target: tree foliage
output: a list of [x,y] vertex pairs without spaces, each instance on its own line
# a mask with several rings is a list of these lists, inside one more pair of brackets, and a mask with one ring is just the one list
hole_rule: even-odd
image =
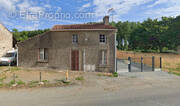
[[[160,20],[156,19],[152,19],[148,18],[148,19],[142,22],[128,22],[130,21],[122,22],[120,21],[116,23],[114,22],[113,22],[110,24],[117,28],[118,32],[117,33],[117,41],[118,43],[117,48],[121,50],[131,50],[146,51],[164,52],[164,50],[176,50],[177,48],[180,44],[180,16],[179,16],[175,18],[169,17],[162,17]],[[13,31],[12,31],[14,36],[17,41],[22,41],[26,40],[31,37],[32,37],[45,32],[50,30],[48,29],[43,30],[27,31],[23,31],[19,32],[17,29],[13,29]],[[90,24],[95,24],[93,23],[87,23]]]
[[163,52],[164,49],[169,50],[176,50],[177,46],[180,45],[180,16],[175,18],[169,17],[162,17],[161,20],[156,19],[152,19],[148,18],[148,19],[140,23],[141,22],[127,22],[129,21],[123,22],[119,21],[119,22],[111,24],[114,25],[118,30],[117,35],[118,49],[123,50],[131,50],[150,51]]
[[13,29],[12,32],[14,37],[18,42],[21,41],[27,40],[27,39],[35,36],[43,33],[49,31],[49,29],[40,30],[30,31],[23,31],[19,32],[17,29]]

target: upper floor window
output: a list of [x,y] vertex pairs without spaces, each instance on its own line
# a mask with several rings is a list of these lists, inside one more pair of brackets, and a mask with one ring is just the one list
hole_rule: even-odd
[[48,60],[48,50],[44,48],[40,49],[39,50],[39,60],[42,61]]
[[78,43],[78,35],[74,34],[72,37],[72,42],[74,43]]
[[106,36],[101,34],[99,37],[100,43],[106,43]]

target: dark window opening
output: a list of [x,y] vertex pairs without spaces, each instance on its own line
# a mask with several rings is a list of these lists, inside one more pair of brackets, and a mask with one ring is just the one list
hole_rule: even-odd
[[100,43],[106,43],[106,37],[107,36],[103,35],[98,36],[100,37],[99,40],[100,38]]
[[72,37],[72,42],[74,43],[78,43],[78,35],[75,35],[75,33]]

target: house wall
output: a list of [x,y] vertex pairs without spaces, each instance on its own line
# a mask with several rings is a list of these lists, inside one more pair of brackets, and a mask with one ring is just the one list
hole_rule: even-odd
[[[69,31],[67,32],[49,32],[41,36],[36,37],[19,44],[18,45],[18,55],[19,66],[24,67],[42,67],[57,68],[63,70],[71,70],[71,51],[74,50],[79,50],[79,69],[82,70],[88,71],[89,70],[99,71],[114,72],[115,62],[115,45],[114,41],[115,33],[114,31]],[[38,52],[39,48],[47,48],[48,50],[48,61],[46,62],[38,62]],[[102,50],[107,50],[108,56],[108,64],[105,66],[101,66],[100,63],[100,51]],[[107,37],[107,43],[105,44],[100,44],[99,41],[99,35],[104,33]],[[78,37],[78,44],[73,44],[72,41],[72,35],[77,33]]]
[[0,57],[2,57],[7,51],[12,50],[13,46],[13,37],[11,33],[1,24],[0,25]]

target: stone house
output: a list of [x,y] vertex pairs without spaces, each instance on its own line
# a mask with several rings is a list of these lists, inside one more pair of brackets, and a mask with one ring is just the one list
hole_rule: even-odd
[[38,67],[57,68],[63,70],[89,71],[112,72],[114,72],[116,68],[115,69],[116,64],[115,60],[116,56],[115,42],[116,36],[116,28],[109,25],[109,16],[105,16],[103,20],[104,24],[86,24],[64,25],[55,25],[50,31],[32,38],[23,42],[18,43],[18,66],[23,67]]
[[0,25],[0,57],[1,57],[8,51],[12,50],[13,46],[13,36],[11,32],[1,24]]

